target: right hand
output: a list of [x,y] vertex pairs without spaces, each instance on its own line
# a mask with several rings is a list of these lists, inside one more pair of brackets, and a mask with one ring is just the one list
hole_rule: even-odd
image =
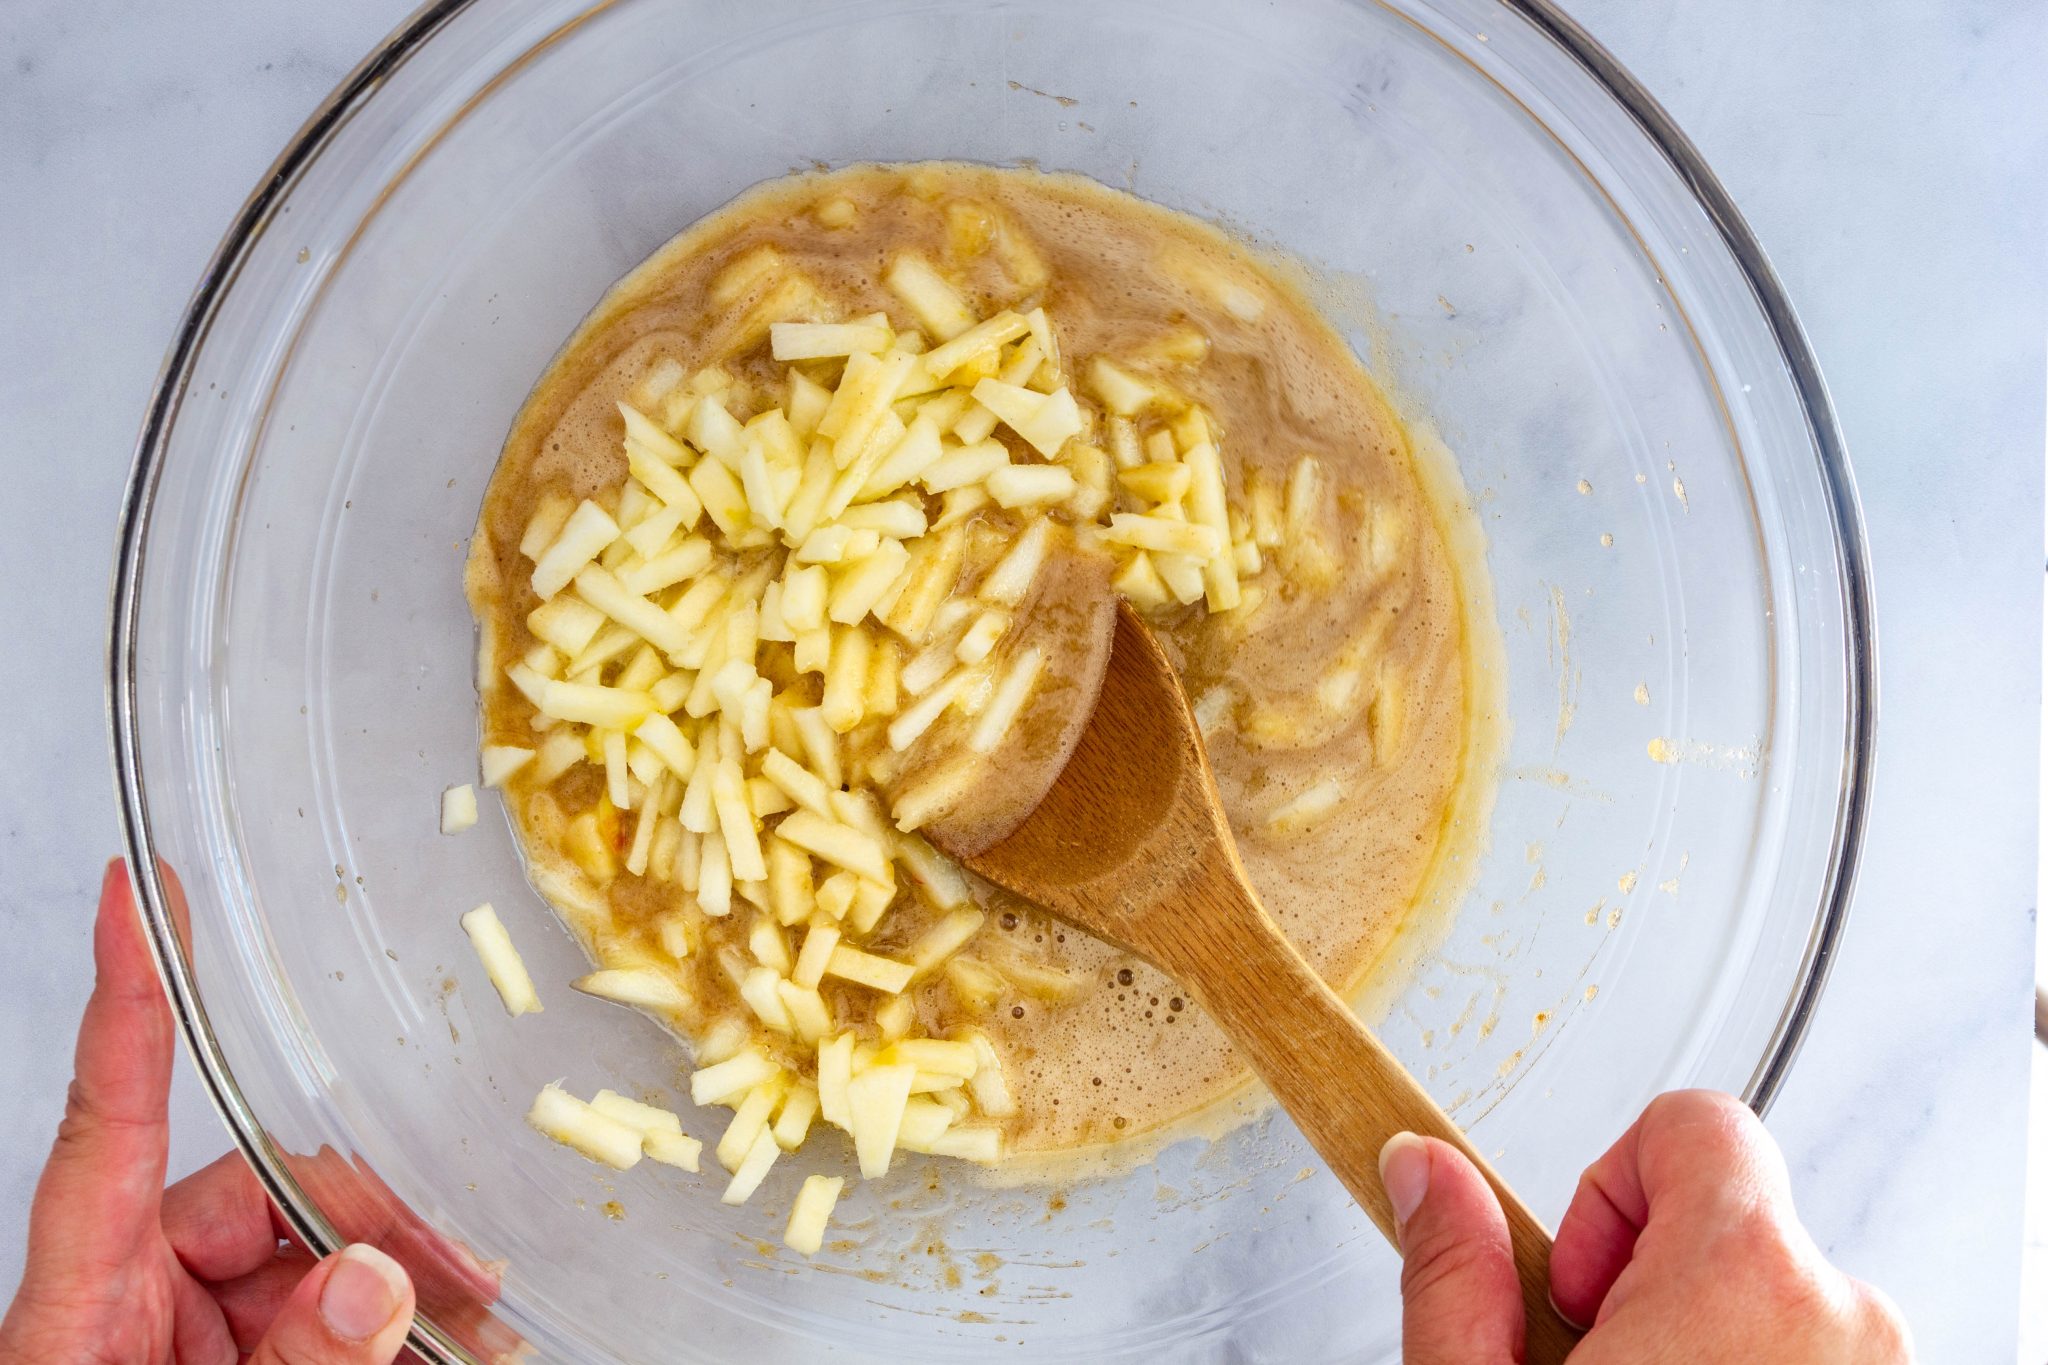
[[[1571,1365],[1746,1365],[1765,1360],[1789,1365],[1904,1365],[1912,1359],[1909,1330],[1883,1294],[1829,1266],[1794,1214],[1784,1159],[1756,1117],[1734,1098],[1705,1090],[1660,1095],[1611,1149],[1586,1171],[1556,1235],[1551,1261],[1551,1299],[1564,1318],[1590,1328],[1570,1357]],[[1401,1133],[1381,1153],[1381,1170],[1401,1228],[1405,1365],[1500,1365],[1521,1359],[1522,1307],[1504,1219],[1488,1185],[1456,1150],[1440,1142]]]

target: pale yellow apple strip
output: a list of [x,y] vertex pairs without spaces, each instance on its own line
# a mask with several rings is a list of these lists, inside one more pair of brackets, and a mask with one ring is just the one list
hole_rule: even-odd
[[1006,1080],[998,1054],[985,1034],[976,1031],[968,1035],[968,1041],[975,1051],[977,1064],[970,1083],[976,1106],[985,1115],[992,1118],[1003,1118],[1015,1113],[1015,1102]]
[[781,1067],[756,1049],[749,1047],[720,1062],[693,1072],[690,1082],[692,1102],[700,1106],[721,1103],[754,1087],[780,1073]]
[[945,342],[974,327],[976,319],[957,290],[922,255],[907,251],[894,258],[884,273],[883,282],[910,310],[925,328]]
[[553,597],[620,535],[620,529],[610,515],[595,503],[586,499],[570,514],[558,535],[537,561],[531,579],[532,590],[543,600]]
[[643,1137],[643,1149],[647,1158],[693,1173],[700,1171],[702,1140],[680,1134],[652,1133]]
[[518,546],[519,552],[530,561],[537,562],[559,535],[562,528],[577,505],[575,501],[559,493],[547,493],[539,499],[527,523]]
[[1011,311],[1005,310],[935,347],[923,357],[922,368],[935,379],[944,379],[963,366],[1028,333],[1029,324],[1023,317]]
[[873,1067],[854,1076],[847,1087],[848,1116],[862,1177],[876,1180],[887,1174],[900,1131],[904,1111],[915,1076],[915,1068],[907,1065]]
[[497,787],[534,760],[536,752],[533,748],[515,745],[484,745],[480,754],[480,770],[484,783],[491,787]]
[[969,738],[969,747],[979,754],[993,753],[1007,734],[1028,701],[1044,665],[1045,657],[1041,649],[1033,646],[1016,657],[1005,670],[987,706],[977,719]]
[[820,1249],[834,1209],[844,1187],[844,1177],[814,1174],[807,1177],[793,1204],[783,1240],[788,1247],[806,1256],[815,1255]]
[[445,835],[459,834],[471,828],[478,822],[478,807],[474,787],[467,783],[449,787],[441,794],[440,831]]
[[1213,528],[1146,514],[1118,513],[1112,515],[1109,527],[1100,533],[1104,540],[1151,551],[1188,555],[1205,560],[1222,549],[1223,539]]
[[728,1205],[737,1205],[746,1202],[759,1187],[781,1152],[772,1132],[764,1129],[755,1139],[721,1197],[721,1202]]
[[835,865],[874,882],[885,883],[890,880],[887,857],[880,843],[868,834],[822,818],[810,811],[799,810],[784,818],[776,830],[778,836]]
[[889,725],[887,735],[891,748],[899,752],[906,749],[923,735],[960,693],[968,680],[966,671],[961,669],[927,691],[916,703],[901,712]]
[[691,1002],[689,995],[674,978],[654,968],[620,968],[598,970],[578,978],[570,984],[579,992],[627,1006],[659,1013],[674,1013],[687,1009]]
[[831,950],[824,972],[892,995],[899,993],[910,984],[915,972],[910,964],[866,952],[841,942]]
[[884,314],[876,314],[852,323],[821,323],[777,322],[770,326],[771,355],[775,360],[785,362],[844,357],[859,352],[873,353],[886,350],[895,338]]
[[514,1017],[543,1010],[533,982],[505,927],[491,904],[484,903],[464,914],[460,922],[508,1014]]
[[572,1148],[593,1161],[624,1171],[638,1163],[643,1153],[643,1133],[633,1126],[604,1114],[551,1083],[538,1094],[527,1115],[527,1122],[544,1136]]
[[681,1135],[680,1115],[625,1096],[607,1088],[599,1090],[588,1103],[594,1110],[638,1129],[644,1137],[660,1132]]
[[639,444],[671,466],[683,464],[691,459],[690,453],[663,428],[632,405],[622,401],[616,405],[624,423],[626,442]]
[[975,594],[984,602],[1014,608],[1024,600],[1050,550],[1051,522],[1041,516],[1032,522],[1017,538],[1004,556],[984,578]]
[[554,646],[564,654],[573,657],[582,653],[605,622],[603,613],[570,595],[562,594],[554,597],[536,607],[528,616],[526,624],[535,637]]
[[994,471],[987,478],[986,487],[997,504],[1011,509],[1064,502],[1074,494],[1078,486],[1071,470],[1055,465],[1012,465]]
[[687,634],[672,617],[645,597],[629,588],[617,577],[600,566],[589,565],[579,571],[574,580],[579,597],[611,619],[667,653],[676,653],[684,647]]

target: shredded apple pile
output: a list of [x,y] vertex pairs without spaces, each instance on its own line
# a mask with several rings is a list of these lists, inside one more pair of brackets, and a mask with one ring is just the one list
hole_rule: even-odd
[[[564,868],[535,864],[536,881],[555,905],[610,924],[606,889],[631,878],[657,912],[597,938],[601,964],[577,989],[646,1011],[693,1043],[692,1100],[734,1111],[714,1150],[737,1204],[822,1120],[850,1136],[862,1178],[885,1176],[898,1149],[995,1164],[1016,1099],[997,1049],[981,1028],[957,1026],[1010,992],[1058,1002],[1075,984],[1045,965],[967,950],[985,923],[983,888],[917,834],[996,772],[1034,707],[1060,686],[1061,559],[1096,563],[1116,593],[1160,617],[1255,611],[1282,565],[1289,592],[1333,582],[1342,554],[1328,536],[1323,466],[1304,454],[1282,482],[1253,469],[1229,478],[1220,424],[1172,383],[1158,360],[1198,361],[1207,342],[1185,329],[1153,338],[1141,354],[1067,357],[1039,289],[984,317],[924,253],[902,250],[880,274],[897,307],[854,317],[771,247],[745,252],[713,279],[711,302],[727,310],[728,361],[690,371],[674,356],[651,355],[617,407],[624,481],[579,500],[553,492],[536,501],[518,548],[530,566],[529,646],[484,681],[523,697],[533,741],[485,744],[484,779],[517,792]],[[624,1169],[645,1155],[695,1171],[700,1149],[672,1114],[606,1090],[587,1102],[551,1085],[533,1105],[533,1125],[594,1159]],[[497,916],[483,906],[464,921],[510,1010],[539,1003]],[[787,1240],[815,1252],[842,1183],[814,1175],[798,1197]],[[1275,830],[1322,819],[1344,793],[1326,781],[1270,813]],[[1351,708],[1369,659],[1331,669],[1332,705]],[[919,1008],[932,991],[945,992],[944,1013]]]

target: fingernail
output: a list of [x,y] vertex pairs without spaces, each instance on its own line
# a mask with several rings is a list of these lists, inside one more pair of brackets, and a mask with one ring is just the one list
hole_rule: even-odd
[[345,1340],[362,1341],[374,1336],[392,1320],[408,1283],[403,1269],[385,1253],[364,1244],[351,1244],[340,1255],[322,1289],[319,1301],[319,1313],[331,1331]]
[[118,856],[109,859],[103,871],[101,893],[103,898],[115,885],[117,881],[126,877],[125,861]]
[[1406,1224],[1426,1195],[1430,1178],[1430,1155],[1425,1140],[1410,1132],[1399,1132],[1389,1139],[1379,1153],[1379,1170],[1397,1225]]
[[1570,1327],[1582,1334],[1590,1330],[1590,1324],[1579,1322],[1563,1311],[1558,1305],[1553,1293],[1546,1291],[1546,1296],[1552,1310],[1560,1320]]

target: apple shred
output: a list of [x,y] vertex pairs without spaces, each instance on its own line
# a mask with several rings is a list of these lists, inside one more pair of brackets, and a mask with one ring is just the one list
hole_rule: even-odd
[[[901,1148],[992,1165],[1016,1098],[987,1034],[925,1037],[907,989],[927,977],[985,1010],[1005,988],[1056,1002],[1072,987],[1050,969],[979,961],[968,952],[983,923],[972,881],[916,834],[999,748],[1043,675],[1044,651],[1011,643],[1054,534],[1071,536],[1116,558],[1114,587],[1143,611],[1240,609],[1275,549],[1313,578],[1319,470],[1305,456],[1284,491],[1248,481],[1244,506],[1228,503],[1219,433],[1207,413],[1135,361],[1090,356],[1072,385],[1046,308],[976,317],[945,275],[915,251],[896,256],[883,281],[917,325],[899,331],[886,312],[842,321],[805,281],[755,252],[726,269],[715,289],[785,311],[746,335],[787,366],[783,399],[741,420],[730,375],[657,359],[618,406],[628,477],[609,499],[541,499],[518,545],[531,564],[533,648],[502,670],[534,710],[535,744],[485,747],[485,783],[545,786],[583,764],[602,776],[600,803],[565,822],[559,851],[598,890],[623,874],[671,884],[679,907],[662,919],[658,942],[671,961],[609,961],[573,986],[681,1027],[715,1003],[694,998],[678,976],[704,918],[752,915],[747,957],[727,965],[734,1006],[698,1032],[691,1100],[734,1111],[713,1153],[731,1177],[722,1200],[743,1203],[821,1121],[850,1137],[863,1179],[883,1178]],[[551,1084],[527,1116],[537,1130],[594,1160],[624,1170],[644,1156],[694,1172],[701,1148],[673,1114],[604,1090],[587,1103]],[[966,723],[965,760],[884,806],[882,774],[953,712]],[[463,921],[510,1013],[539,1009],[531,982],[493,910],[482,905]],[[785,1243],[816,1253],[844,1180],[811,1175],[792,1206]],[[900,958],[863,946],[905,893],[943,914]],[[876,993],[880,1046],[838,1021],[822,988],[829,979]],[[964,567],[996,508],[1018,525],[970,589]],[[1276,814],[1276,824],[1307,823],[1334,807],[1338,793],[1317,787]],[[444,797],[444,830],[475,823],[474,791],[462,786]],[[863,754],[850,746],[857,731],[882,737]]]

